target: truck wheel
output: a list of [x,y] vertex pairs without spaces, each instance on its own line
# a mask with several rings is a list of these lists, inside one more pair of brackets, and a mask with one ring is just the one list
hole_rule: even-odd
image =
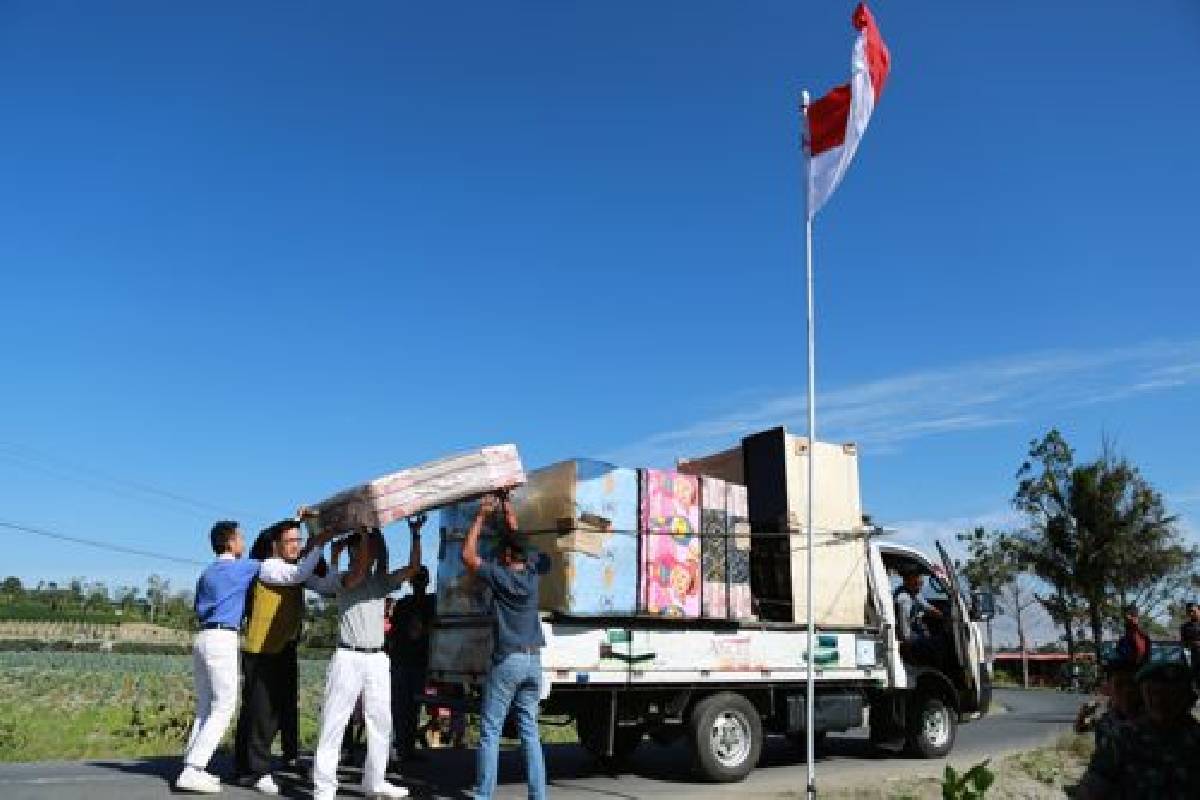
[[956,735],[956,725],[955,712],[937,696],[923,693],[916,696],[908,712],[906,741],[909,752],[913,755],[923,758],[942,758],[951,751]]
[[694,706],[689,719],[689,736],[696,768],[704,777],[717,782],[733,782],[743,780],[758,763],[763,744],[762,722],[757,709],[743,696],[730,692],[722,692],[703,699]]

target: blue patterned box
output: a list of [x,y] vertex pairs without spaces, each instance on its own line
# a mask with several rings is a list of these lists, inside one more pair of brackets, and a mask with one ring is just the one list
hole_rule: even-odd
[[636,470],[617,467],[601,461],[578,459],[558,463],[529,474],[527,483],[513,494],[520,526],[551,559],[550,571],[541,579],[541,608],[573,614],[630,614],[636,611],[637,579],[637,548],[638,482]]

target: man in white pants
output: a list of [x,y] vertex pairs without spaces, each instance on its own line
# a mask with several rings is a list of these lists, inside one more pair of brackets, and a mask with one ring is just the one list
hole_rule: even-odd
[[363,530],[349,537],[350,570],[343,573],[331,572],[327,577],[310,580],[307,586],[323,594],[335,596],[339,609],[339,642],[328,669],[318,746],[314,764],[314,800],[333,800],[337,790],[337,767],[346,725],[361,694],[367,734],[367,754],[362,773],[362,790],[368,797],[405,798],[409,790],[386,782],[386,769],[391,738],[390,663],[384,648],[385,598],[416,574],[421,565],[420,530],[425,518],[421,516],[408,521],[412,538],[409,565],[388,574],[386,545],[380,532]]
[[[184,766],[175,783],[178,790],[217,794],[221,789],[219,778],[207,771],[207,766],[231,721],[237,700],[239,671],[239,645],[238,634],[244,613],[247,590],[256,577],[266,583],[283,585],[303,583],[312,573],[319,559],[321,546],[330,537],[322,535],[309,540],[303,559],[292,565],[277,557],[263,562],[242,558],[245,542],[237,522],[225,520],[215,523],[210,534],[210,543],[218,559],[203,571],[197,583],[195,605],[200,630],[195,639],[193,655],[197,701],[196,716],[184,754]],[[277,794],[279,789],[272,783],[258,787],[264,793]]]

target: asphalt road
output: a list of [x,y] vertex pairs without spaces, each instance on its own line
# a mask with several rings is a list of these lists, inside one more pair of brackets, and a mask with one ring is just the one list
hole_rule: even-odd
[[[580,747],[561,745],[547,747],[551,797],[577,799],[739,796],[743,799],[788,796],[803,797],[806,772],[802,752],[783,738],[770,739],[758,769],[742,784],[718,785],[699,782],[689,772],[688,756],[682,745],[663,748],[648,742],[639,749],[621,775],[602,772]],[[7,800],[135,800],[173,796],[168,782],[178,769],[177,759],[0,764],[0,798]],[[1054,691],[996,691],[996,699],[1008,711],[961,726],[949,763],[965,767],[988,758],[1049,743],[1069,728],[1082,697]],[[830,737],[817,762],[818,788],[878,785],[883,780],[899,776],[940,773],[946,761],[924,761],[878,753],[869,746],[864,731]],[[466,798],[474,774],[473,753],[464,751],[436,751],[398,780],[411,789],[415,798]],[[525,797],[519,754],[505,752],[501,764],[501,798]],[[312,791],[300,775],[276,774],[285,796],[309,798]],[[221,796],[232,798],[261,797],[256,792],[227,786]],[[345,771],[342,780],[346,786],[357,784],[357,773]],[[361,796],[345,787],[340,796]],[[220,773],[228,765],[216,763],[213,770]]]

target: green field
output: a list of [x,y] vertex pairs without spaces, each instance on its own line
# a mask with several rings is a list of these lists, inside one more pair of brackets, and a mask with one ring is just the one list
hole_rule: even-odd
[[[27,761],[179,755],[192,720],[194,701],[191,656],[52,652],[0,652],[0,761]],[[305,659],[300,662],[300,732],[303,749],[310,750],[315,746],[326,661]],[[574,741],[574,727],[554,725],[543,728],[545,741]],[[227,746],[232,740],[232,726],[226,737]]]

